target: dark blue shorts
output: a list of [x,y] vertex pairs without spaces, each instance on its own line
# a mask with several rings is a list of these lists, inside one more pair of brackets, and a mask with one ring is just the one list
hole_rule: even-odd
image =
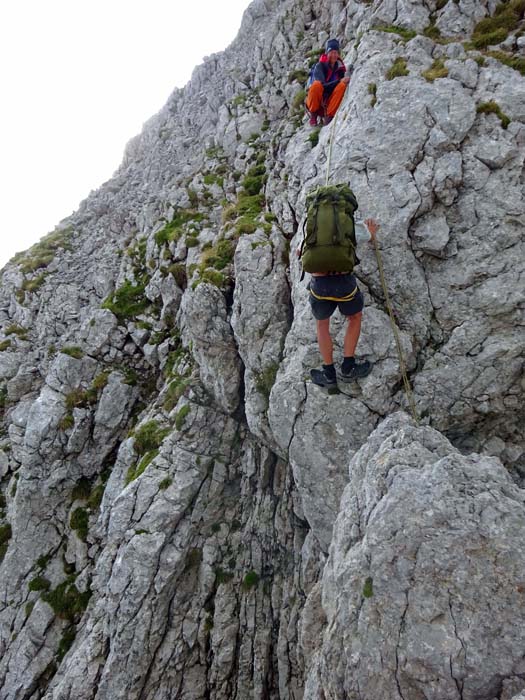
[[340,275],[312,276],[308,286],[310,303],[314,317],[318,320],[324,320],[331,317],[337,307],[343,316],[351,316],[362,311],[364,304],[364,299],[353,273]]

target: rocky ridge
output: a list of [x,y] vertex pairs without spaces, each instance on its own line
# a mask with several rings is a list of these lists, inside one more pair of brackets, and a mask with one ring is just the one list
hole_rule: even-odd
[[[3,428],[0,444],[0,696],[1,700],[266,698],[323,700],[362,698],[509,700],[525,687],[523,617],[523,380],[525,85],[523,74],[523,2],[327,2],[255,0],[246,11],[239,36],[224,53],[210,57],[129,145],[119,171],[40,244],[17,256],[3,271],[0,295],[0,388]],[[306,190],[324,180],[332,135],[331,179],[351,182],[363,213],[381,221],[381,252],[421,425],[407,418],[399,364],[372,248],[363,247],[358,274],[367,305],[358,353],[376,363],[371,376],[335,395],[325,394],[306,379],[319,358],[306,288],[293,252],[301,235]],[[306,131],[302,115],[301,82],[328,35],[338,36],[355,72],[333,130]],[[336,345],[341,348],[344,321],[334,318]]]

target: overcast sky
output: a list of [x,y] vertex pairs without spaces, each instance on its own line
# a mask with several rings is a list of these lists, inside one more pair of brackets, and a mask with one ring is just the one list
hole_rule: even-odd
[[25,250],[76,209],[80,201],[110,177],[120,164],[126,142],[141,130],[142,124],[163,106],[173,89],[187,83],[194,67],[206,56],[226,48],[236,35],[249,0],[200,0],[196,2],[177,0],[32,0],[20,2],[13,0],[0,3],[0,83],[2,107],[0,113],[1,194],[0,199],[0,268],[18,251]]

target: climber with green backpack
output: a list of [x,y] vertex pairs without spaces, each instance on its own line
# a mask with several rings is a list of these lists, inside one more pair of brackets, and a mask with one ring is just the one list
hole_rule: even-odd
[[312,275],[308,285],[311,308],[316,321],[319,347],[323,362],[322,369],[311,369],[311,379],[318,385],[326,387],[337,385],[337,375],[333,361],[333,344],[330,332],[330,319],[336,308],[347,318],[348,324],[344,340],[344,354],[340,376],[343,382],[366,377],[371,371],[372,367],[369,361],[356,362],[354,355],[360,333],[364,300],[352,270],[359,262],[356,252],[357,242],[361,240],[374,241],[379,227],[374,219],[366,219],[363,224],[355,221],[354,214],[358,207],[357,201],[351,189],[345,184],[328,186],[319,187],[308,193],[306,200],[307,213],[303,243],[298,250],[304,271]]

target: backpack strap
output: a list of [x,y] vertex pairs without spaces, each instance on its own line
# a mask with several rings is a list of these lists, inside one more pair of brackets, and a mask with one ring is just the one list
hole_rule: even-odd
[[339,245],[341,240],[340,227],[338,212],[336,204],[337,201],[334,197],[332,200],[332,205],[334,218],[333,245]]

